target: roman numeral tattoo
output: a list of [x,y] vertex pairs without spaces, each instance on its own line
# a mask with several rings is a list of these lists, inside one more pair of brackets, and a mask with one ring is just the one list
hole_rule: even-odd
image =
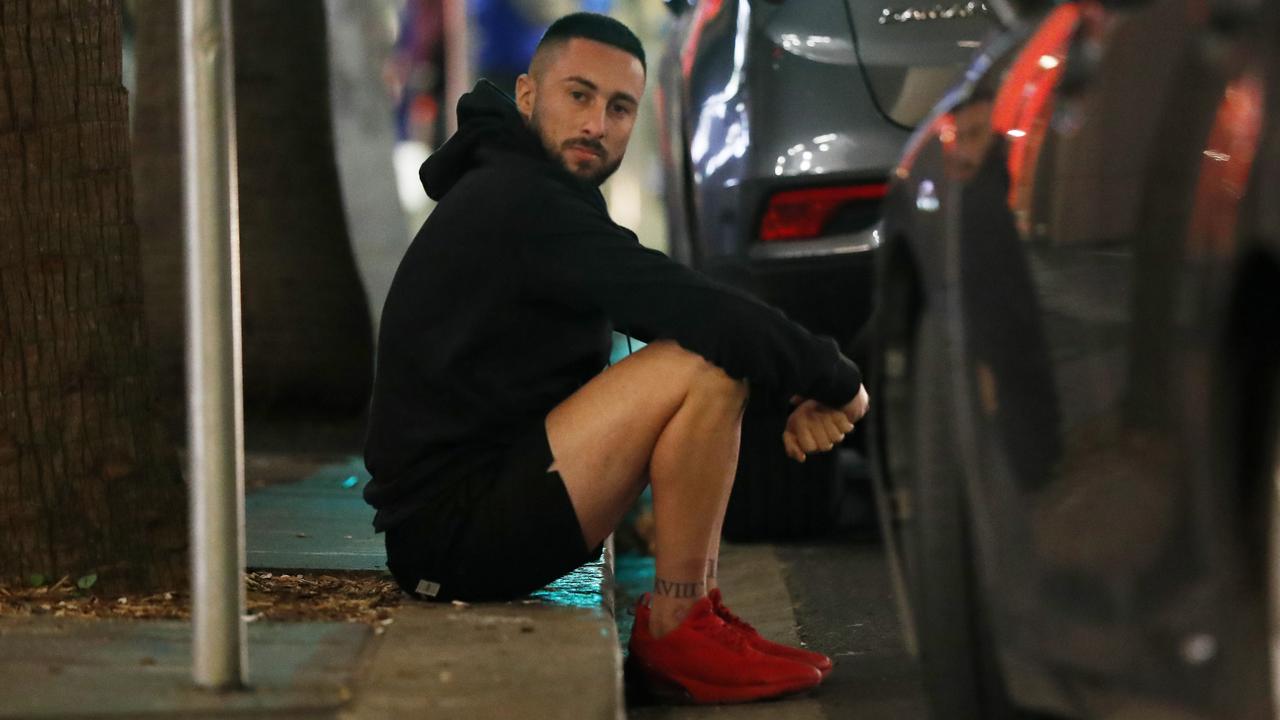
[[680,582],[668,581],[661,578],[655,578],[654,594],[681,599],[690,598],[696,598],[702,595],[703,582]]

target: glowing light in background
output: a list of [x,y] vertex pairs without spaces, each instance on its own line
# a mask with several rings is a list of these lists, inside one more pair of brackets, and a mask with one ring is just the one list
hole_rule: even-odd
[[626,227],[636,227],[641,223],[643,211],[642,202],[643,190],[636,176],[619,174],[614,176],[609,187],[609,208],[615,222]]

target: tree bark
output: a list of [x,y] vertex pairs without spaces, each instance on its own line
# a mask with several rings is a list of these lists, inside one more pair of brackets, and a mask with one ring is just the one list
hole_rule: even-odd
[[[373,342],[369,306],[357,272],[348,234],[335,158],[329,108],[325,13],[321,0],[236,0],[233,5],[238,156],[245,405],[249,415],[352,414],[364,409],[371,388]],[[136,177],[141,188],[139,210],[145,252],[148,323],[153,333],[161,387],[168,399],[183,397],[182,273],[180,144],[175,2],[156,1],[138,3],[138,76]],[[181,418],[181,408],[170,406],[169,416]]]
[[132,167],[137,188],[135,208],[141,247],[145,309],[153,376],[163,415],[172,427],[185,427],[185,308],[183,186],[182,168],[178,0],[145,0],[134,4],[136,85],[134,102]]
[[116,0],[0,0],[0,580],[11,582],[38,573],[50,578],[96,574],[102,590],[124,594],[179,586],[186,580],[186,491],[174,455],[153,417],[142,306],[138,234],[133,218],[126,92],[123,87],[119,7]]
[[261,411],[301,409],[358,413],[368,402],[372,379],[372,331],[367,301],[355,269],[338,180],[330,117],[325,13],[321,0],[294,1],[284,5],[275,0],[237,0],[234,4],[238,162],[244,298],[245,407]]

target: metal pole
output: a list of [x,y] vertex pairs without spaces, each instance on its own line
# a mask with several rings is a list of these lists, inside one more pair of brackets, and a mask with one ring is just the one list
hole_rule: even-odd
[[188,425],[192,565],[193,679],[198,686],[214,689],[229,689],[244,686],[248,676],[244,588],[243,430],[242,425],[239,266],[230,0],[181,0],[182,112],[186,247]]

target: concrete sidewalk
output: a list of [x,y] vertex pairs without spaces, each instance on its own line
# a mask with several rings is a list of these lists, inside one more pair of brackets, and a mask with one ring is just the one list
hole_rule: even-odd
[[[0,717],[298,717],[381,718],[392,716],[477,719],[515,717],[613,720],[625,716],[621,692],[621,662],[612,605],[612,575],[607,555],[529,597],[511,603],[444,606],[405,600],[378,634],[362,623],[256,621],[249,624],[249,690],[214,694],[190,686],[190,623],[152,620],[74,620],[44,617],[0,619]],[[370,528],[371,511],[361,500],[360,490],[368,478],[358,460],[319,465],[303,480],[251,490],[246,503],[248,565],[250,569],[384,572],[385,562],[381,540]],[[259,458],[250,458],[249,469],[265,467]],[[307,463],[289,459],[289,468],[307,467]]]
[[[210,694],[190,684],[190,626],[187,622],[151,620],[73,620],[46,617],[0,619],[0,718],[151,717],[359,718],[422,717],[467,720],[502,718],[613,720],[625,717],[612,561],[606,556],[526,598],[504,604],[442,605],[406,600],[378,630],[361,623],[255,621],[248,625],[250,690]],[[356,460],[309,464],[288,457],[289,472],[308,472],[306,479],[251,490],[247,503],[247,553],[251,570],[385,572],[381,538],[374,535],[359,491],[367,477]],[[777,555],[770,546],[724,546],[720,581],[734,609],[774,640],[797,643],[795,620]],[[643,718],[699,718],[727,714],[741,718],[818,718],[821,711],[810,696],[763,704],[698,708],[636,707],[631,715]],[[652,584],[652,570],[640,568],[620,591],[623,633],[629,632],[629,604]],[[249,468],[265,468],[261,458],[251,458]]]

